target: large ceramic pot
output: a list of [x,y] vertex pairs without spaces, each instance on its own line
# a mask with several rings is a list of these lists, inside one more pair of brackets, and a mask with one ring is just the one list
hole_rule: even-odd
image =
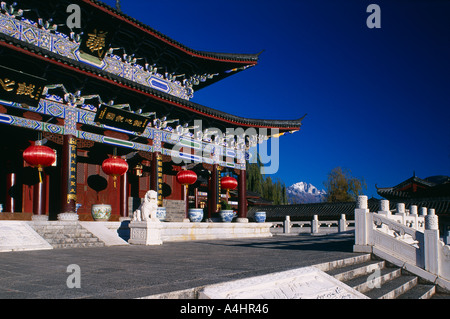
[[161,221],[165,221],[166,217],[166,208],[164,207],[157,207],[156,217]]
[[256,222],[259,223],[264,223],[266,219],[266,212],[256,212],[254,217],[255,217]]
[[219,214],[221,218],[222,222],[231,222],[232,220],[236,215],[233,210],[221,210]]
[[190,210],[189,208],[188,214],[189,220],[192,222],[201,222],[203,218],[203,209],[199,208],[191,208]]
[[105,204],[95,204],[93,205],[92,206],[91,213],[94,220],[97,221],[108,221],[111,215],[111,209],[112,211],[111,205]]

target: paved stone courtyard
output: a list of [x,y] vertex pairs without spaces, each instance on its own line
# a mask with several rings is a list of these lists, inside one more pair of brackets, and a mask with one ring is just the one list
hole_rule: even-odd
[[[0,254],[0,298],[120,298],[135,298],[222,282],[297,268],[357,255],[351,251],[354,240],[353,234],[336,234],[321,236],[302,235],[292,236],[275,236],[271,238],[180,242],[165,243],[161,246],[126,246],[62,249],[20,252],[5,252]],[[81,273],[81,288],[68,288],[66,282],[71,273],[67,271],[67,267],[73,264],[79,265]]]

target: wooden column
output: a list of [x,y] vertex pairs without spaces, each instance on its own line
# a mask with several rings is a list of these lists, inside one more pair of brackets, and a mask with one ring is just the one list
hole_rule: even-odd
[[244,170],[240,170],[239,174],[238,187],[238,218],[246,219],[247,217],[247,209],[246,188],[246,171]]
[[44,172],[42,172],[42,182],[36,183],[38,184],[33,185],[33,215],[41,216],[45,215],[46,192],[46,181],[47,179]]
[[128,189],[128,173],[126,173],[121,176],[120,189],[120,216],[123,217],[127,217],[129,216],[128,211],[128,198],[129,194]]
[[162,207],[163,203],[162,190],[163,177],[162,166],[162,156],[160,152],[153,152],[152,155],[151,171],[150,180],[150,189],[156,191],[158,195],[158,207]]
[[208,217],[211,218],[213,214],[217,213],[218,209],[217,210],[218,202],[218,177],[219,172],[217,163],[216,165],[215,163],[212,168],[211,175],[208,184]]
[[188,219],[189,217],[189,188],[188,190],[189,185],[185,184],[187,185],[182,185],[183,189],[183,199],[185,202],[185,219]]
[[76,203],[77,197],[76,186],[77,174],[76,170],[77,166],[77,145],[76,138],[72,135],[64,135],[63,142],[63,151],[61,163],[61,168],[62,172],[61,179],[61,213],[76,213]]
[[195,208],[199,208],[199,203],[198,192],[198,188],[195,188],[194,192],[195,200]]
[[16,174],[14,173],[9,173],[8,175],[7,173],[6,190],[6,197],[5,208],[5,212],[14,212],[15,210],[15,200],[11,193],[16,183]]

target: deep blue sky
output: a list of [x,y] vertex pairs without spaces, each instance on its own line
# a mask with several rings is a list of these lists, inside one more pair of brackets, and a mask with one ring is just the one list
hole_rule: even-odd
[[[321,189],[329,171],[338,166],[350,169],[355,177],[364,177],[367,184],[366,195],[377,197],[375,183],[380,187],[393,186],[412,176],[414,171],[418,177],[425,178],[434,175],[450,175],[450,1],[438,0],[385,0],[280,0],[276,1],[238,0],[217,1],[205,0],[140,1],[121,0],[122,11],[193,49],[216,52],[255,53],[264,50],[258,65],[197,92],[192,101],[243,117],[274,119],[295,119],[307,114],[300,132],[280,138],[280,169],[274,177],[282,179],[288,186],[299,181],[306,181]],[[366,26],[367,6],[373,2],[381,7],[381,29],[370,29]],[[115,0],[106,0],[107,5],[115,6]]]

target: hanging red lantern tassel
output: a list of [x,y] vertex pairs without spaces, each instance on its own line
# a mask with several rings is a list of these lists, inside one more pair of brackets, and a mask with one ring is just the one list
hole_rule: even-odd
[[122,175],[126,173],[128,170],[128,163],[123,159],[119,157],[115,156],[112,157],[107,159],[103,161],[102,165],[102,169],[105,174],[113,176],[114,183],[114,187],[116,187],[116,183],[117,177]]
[[53,165],[56,160],[56,155],[53,149],[49,147],[40,145],[34,145],[27,148],[23,153],[23,158],[30,166],[37,167],[39,172],[39,180],[42,184],[42,174],[43,168],[49,166]]

